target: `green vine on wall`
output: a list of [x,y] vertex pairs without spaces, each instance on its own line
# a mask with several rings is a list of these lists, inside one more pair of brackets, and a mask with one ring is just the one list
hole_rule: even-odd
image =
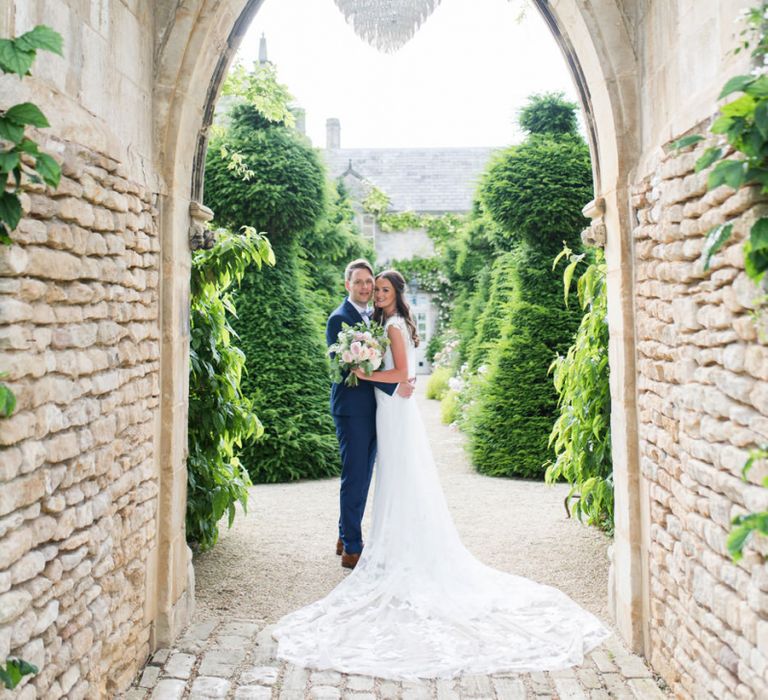
[[238,459],[238,452],[245,442],[261,437],[264,429],[253,410],[252,402],[241,391],[241,380],[245,365],[245,354],[231,342],[236,336],[229,322],[237,313],[230,293],[239,285],[249,265],[275,265],[275,257],[267,239],[250,227],[243,227],[243,233],[235,235],[223,229],[219,233],[217,243],[212,249],[195,251],[192,262],[191,291],[190,374],[188,436],[189,451],[186,526],[187,538],[202,550],[211,548],[219,538],[218,522],[226,512],[230,528],[236,513],[235,503],[247,509],[248,486],[252,485],[248,473]]
[[[42,128],[51,126],[42,111],[32,102],[24,102],[5,108],[0,108],[0,180],[5,185],[0,192],[0,245],[12,245],[11,234],[23,216],[20,195],[24,177],[36,183],[43,182],[51,188],[57,188],[61,175],[59,164],[49,155],[41,151],[36,141],[25,134],[27,126]],[[21,79],[29,74],[39,49],[62,55],[62,36],[48,26],[39,25],[17,38],[0,39],[0,70],[4,75],[15,74]],[[0,680],[6,689],[14,689],[24,676],[37,674],[39,668],[22,659],[8,658],[4,666],[0,663]],[[0,381],[0,418],[8,418],[16,408],[16,397],[8,386]],[[7,373],[0,372],[0,379],[7,377]]]
[[436,247],[440,247],[457,234],[459,230],[466,222],[466,217],[457,214],[447,213],[437,216],[430,214],[423,214],[412,211],[394,212],[388,211],[391,201],[389,197],[384,191],[368,182],[368,191],[362,203],[364,211],[374,216],[381,231],[386,232],[395,232],[416,229],[425,229],[428,236],[435,242]]
[[[719,94],[718,100],[741,94],[721,107],[709,131],[721,137],[721,143],[706,149],[694,166],[697,173],[711,167],[707,180],[708,191],[724,185],[737,190],[746,186],[758,188],[761,194],[768,194],[768,0],[743,12],[747,27],[741,32],[742,41],[733,53],[751,49],[751,57],[757,65],[753,73],[735,76],[728,80]],[[768,217],[759,217],[752,226],[743,247],[745,271],[750,278],[763,292],[755,301],[758,308],[755,315],[760,316],[760,308],[768,299],[766,288],[768,268]],[[735,561],[743,557],[743,549],[755,533],[768,535],[768,510],[734,517],[727,543],[728,550]],[[707,234],[701,257],[705,270],[709,270],[713,257],[733,235],[734,219],[712,227]],[[762,445],[752,449],[742,471],[744,480],[756,461],[768,459],[768,446]],[[691,134],[673,143],[673,148],[680,149],[696,144],[705,138],[699,134]],[[762,483],[768,488],[768,477]],[[730,157],[733,150],[736,157]]]
[[[579,519],[586,517],[588,524],[597,526],[610,533],[613,529],[614,493],[610,430],[611,403],[609,381],[606,264],[602,250],[596,249],[594,262],[590,263],[577,282],[578,301],[584,313],[573,342],[566,354],[555,359],[549,370],[554,372],[554,383],[559,396],[558,401],[559,414],[549,438],[549,444],[554,447],[556,458],[546,469],[545,480],[551,484],[564,477],[572,486],[566,499]],[[569,292],[576,269],[587,258],[586,254],[576,255],[566,246],[555,260],[553,267],[565,256],[569,262],[563,274],[565,300],[567,305]]]

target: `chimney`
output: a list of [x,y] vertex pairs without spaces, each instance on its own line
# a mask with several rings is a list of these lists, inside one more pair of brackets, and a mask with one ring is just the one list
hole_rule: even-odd
[[259,44],[259,63],[262,64],[268,63],[267,54],[267,45],[266,38],[264,33],[262,33]]
[[326,122],[326,149],[330,150],[333,149],[340,149],[340,122],[338,118],[328,118]]
[[304,108],[297,107],[292,110],[294,115],[295,121],[295,127],[297,131],[303,135],[306,135],[306,112]]

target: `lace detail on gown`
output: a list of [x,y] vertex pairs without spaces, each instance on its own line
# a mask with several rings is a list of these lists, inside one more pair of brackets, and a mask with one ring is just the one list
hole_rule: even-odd
[[[378,450],[372,524],[363,553],[355,569],[324,598],[283,617],[272,634],[278,641],[278,657],[301,666],[402,680],[431,677],[450,677],[458,674],[555,670],[581,664],[585,654],[610,635],[600,621],[557,589],[490,568],[474,558],[462,545],[446,504],[426,434],[416,402],[376,390]],[[415,369],[415,350],[404,320],[398,316],[389,319],[386,326],[394,324],[404,333],[411,377]],[[382,368],[394,367],[389,349]]]

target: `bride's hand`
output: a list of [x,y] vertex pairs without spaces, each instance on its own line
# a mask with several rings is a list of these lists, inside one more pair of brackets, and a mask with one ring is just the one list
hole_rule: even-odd
[[356,368],[351,370],[351,373],[355,374],[359,379],[365,379],[368,377],[367,376],[364,371],[360,368]]

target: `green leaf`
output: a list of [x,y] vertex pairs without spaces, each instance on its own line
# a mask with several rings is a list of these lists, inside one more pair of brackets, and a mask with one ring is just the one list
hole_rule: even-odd
[[739,75],[731,78],[726,83],[718,97],[719,100],[735,92],[743,92],[749,84],[753,82],[756,78],[752,75]]
[[709,147],[696,162],[695,167],[695,172],[700,172],[708,167],[722,156],[722,149],[718,147]]
[[701,257],[704,262],[704,270],[709,270],[711,259],[722,247],[732,234],[733,224],[722,224],[712,228],[707,234]]
[[756,106],[754,118],[756,126],[764,138],[768,139],[768,101],[762,99]]
[[48,127],[50,125],[47,119],[38,107],[32,103],[27,102],[12,106],[5,114],[6,118],[20,125],[31,125],[37,127]]
[[42,153],[36,157],[35,168],[46,184],[53,188],[58,186],[61,176],[61,170],[59,165],[56,160],[49,155]]
[[15,409],[16,403],[16,398],[12,391],[4,384],[0,382],[0,416],[7,418],[11,415]]
[[748,95],[759,98],[763,98],[768,97],[768,76],[762,75],[746,86],[745,91]]
[[40,152],[39,148],[37,143],[28,138],[24,138],[18,145],[19,150],[26,153],[30,155],[37,156]]
[[7,151],[5,152],[0,152],[0,173],[9,173],[20,165],[20,156],[18,152],[14,151]]
[[726,184],[734,189],[738,189],[744,182],[746,178],[746,165],[745,161],[739,160],[725,160],[718,163],[709,174],[708,179],[708,189],[714,189],[722,184]]
[[1,220],[0,223],[0,244],[5,245],[11,245],[13,242],[10,236],[10,231]]
[[671,143],[671,148],[678,150],[682,149],[704,140],[705,137],[699,134],[692,134],[681,138]]
[[764,217],[761,218],[751,227],[749,241],[752,250],[759,250],[768,248],[768,218]]
[[0,221],[4,222],[10,230],[15,229],[19,222],[22,212],[21,206],[19,198],[16,194],[9,192],[3,192],[0,196]]
[[728,132],[734,121],[734,118],[730,116],[719,116],[713,123],[710,129],[711,133],[722,134]]
[[748,115],[751,115],[755,107],[755,101],[753,97],[749,95],[743,95],[743,96],[721,107],[720,112],[726,117],[744,117]]
[[27,74],[35,58],[35,52],[22,50],[18,48],[13,40],[4,39],[0,39],[0,69],[6,73],[15,73],[22,77]]
[[744,243],[745,265],[745,270],[747,274],[756,284],[760,284],[768,267],[768,248],[753,250],[750,239]]
[[16,144],[22,141],[24,134],[24,127],[13,122],[3,116],[0,116],[0,138],[10,141]]
[[18,48],[25,51],[45,50],[62,56],[63,41],[61,35],[51,28],[45,25],[37,25],[36,27],[17,38],[15,42]]
[[564,300],[567,307],[568,305],[568,299],[570,287],[574,273],[580,260],[576,259],[565,268],[563,276],[564,292]]

